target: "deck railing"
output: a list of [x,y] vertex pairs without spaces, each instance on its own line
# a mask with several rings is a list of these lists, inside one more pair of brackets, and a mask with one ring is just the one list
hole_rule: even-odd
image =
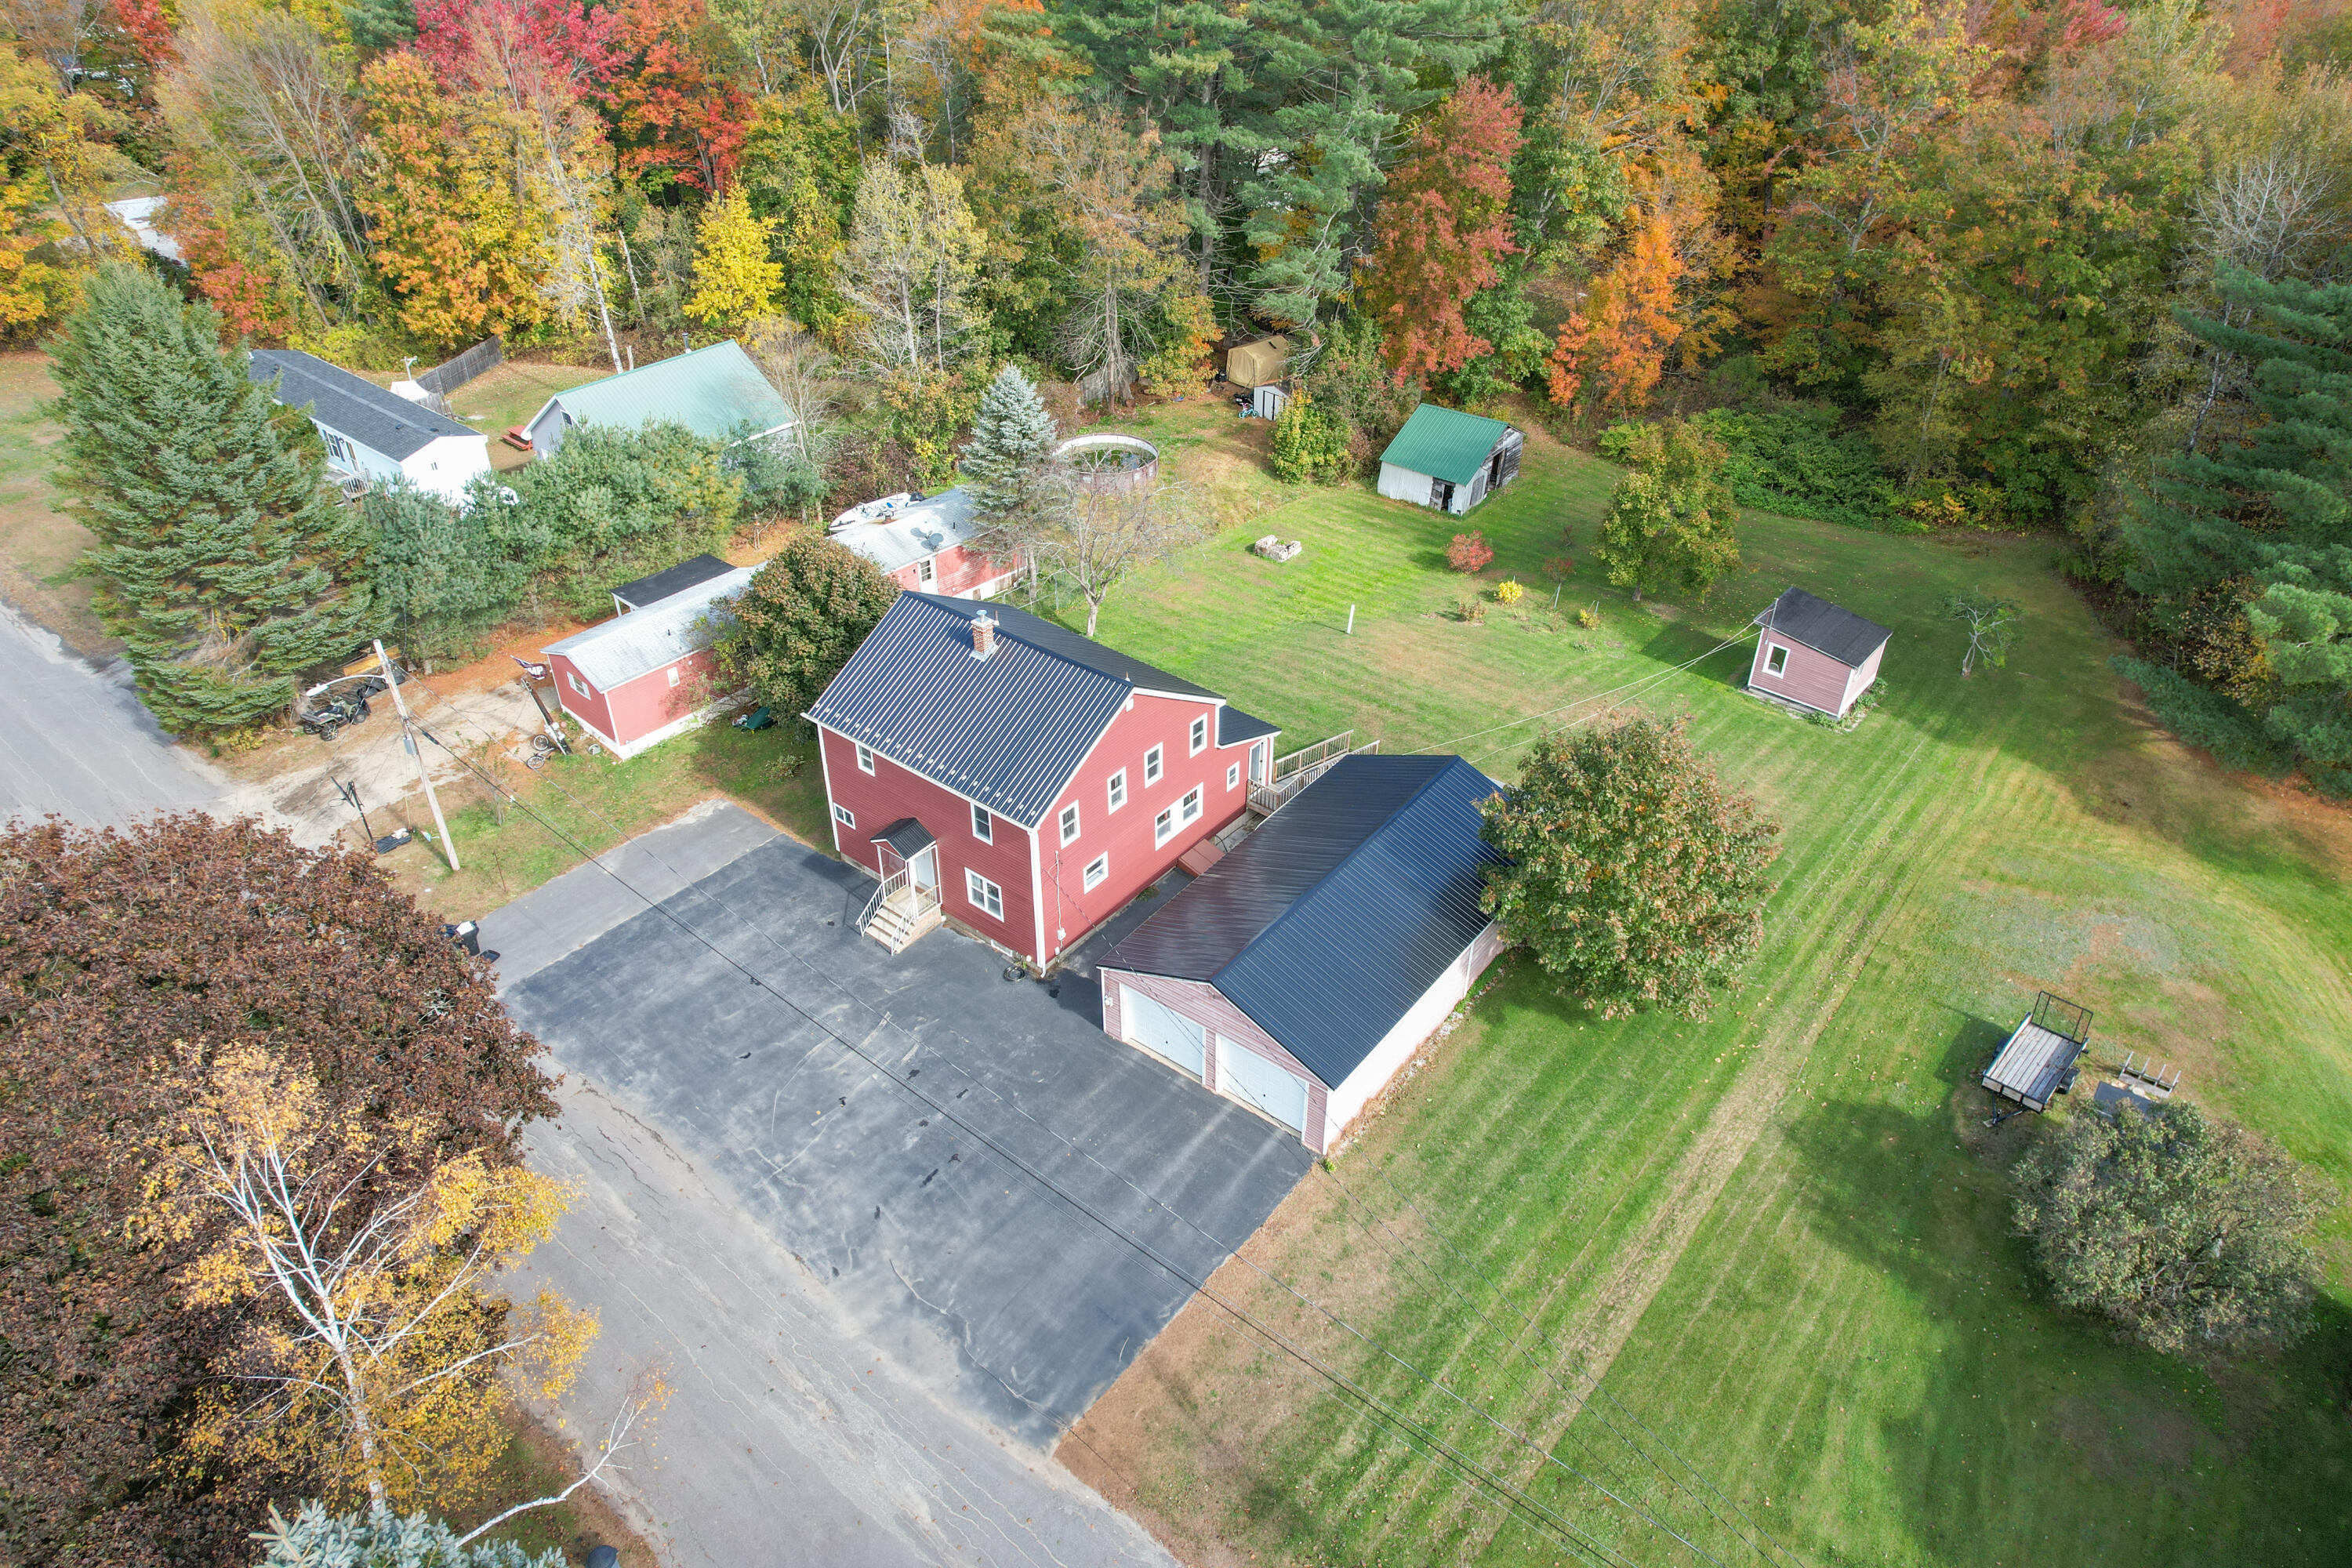
[[1360,746],[1352,743],[1353,730],[1344,731],[1276,759],[1268,781],[1251,783],[1248,807],[1266,816],[1273,814],[1348,754],[1378,752],[1381,743],[1376,738]]
[[869,927],[877,912],[893,893],[905,889],[911,882],[908,868],[902,864],[883,878],[877,889],[856,922],[856,928],[862,934]]

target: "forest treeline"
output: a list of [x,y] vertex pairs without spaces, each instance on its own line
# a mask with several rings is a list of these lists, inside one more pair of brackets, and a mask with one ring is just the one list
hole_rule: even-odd
[[[2141,536],[2179,523],[2166,475],[2270,426],[2245,331],[2297,337],[2259,289],[2334,282],[2352,230],[2352,24],[2340,5],[2238,0],[11,0],[0,323],[31,336],[59,317],[89,260],[129,242],[96,204],[128,180],[153,181],[194,289],[236,334],[381,370],[481,337],[618,363],[700,333],[769,334],[792,376],[820,352],[878,416],[831,464],[850,486],[944,481],[981,385],[1004,362],[1097,390],[1197,391],[1221,336],[1288,332],[1321,449],[1363,463],[1420,394],[1481,407],[1522,396],[1569,427],[1700,413],[1732,455],[1741,500],[1873,527],[2024,527],[2069,535],[2074,569],[2147,658],[2252,737],[2278,699],[2283,661],[2256,605],[2279,575],[2257,537],[2281,524],[2269,502],[2235,491],[2218,505],[2254,543],[2186,574]],[[2346,541],[2305,537],[2305,570]]]

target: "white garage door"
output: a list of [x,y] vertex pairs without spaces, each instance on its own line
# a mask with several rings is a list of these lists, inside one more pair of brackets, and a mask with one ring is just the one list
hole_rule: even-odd
[[1219,1063],[1220,1087],[1287,1126],[1303,1131],[1307,1108],[1307,1085],[1299,1076],[1240,1047],[1221,1042]]
[[1150,1050],[1198,1077],[1204,1067],[1204,1026],[1130,987],[1121,986],[1121,1009],[1128,1041]]

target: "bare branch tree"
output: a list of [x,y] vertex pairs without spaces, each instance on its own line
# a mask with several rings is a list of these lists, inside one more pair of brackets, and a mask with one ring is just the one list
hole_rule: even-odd
[[1979,590],[1949,595],[1944,603],[1947,617],[1964,623],[1969,634],[1969,643],[1961,661],[1961,674],[1967,678],[1979,659],[1990,667],[2001,668],[2019,636],[2021,608],[2014,602]]
[[1102,605],[1119,583],[1199,536],[1201,531],[1189,493],[1168,482],[1135,486],[1120,476],[1094,474],[1063,468],[1051,471],[1044,484],[1040,503],[1032,514],[1003,530],[1006,557],[1026,552],[1040,567],[1066,580],[1087,603],[1087,636],[1095,636]]

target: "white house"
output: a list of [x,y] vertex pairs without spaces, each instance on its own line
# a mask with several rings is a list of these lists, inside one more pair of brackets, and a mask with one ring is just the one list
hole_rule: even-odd
[[386,484],[404,479],[456,505],[463,503],[469,482],[491,469],[486,435],[309,353],[295,350],[256,350],[250,355],[249,374],[255,382],[270,384],[278,404],[305,409],[325,443],[330,471],[341,477]]

